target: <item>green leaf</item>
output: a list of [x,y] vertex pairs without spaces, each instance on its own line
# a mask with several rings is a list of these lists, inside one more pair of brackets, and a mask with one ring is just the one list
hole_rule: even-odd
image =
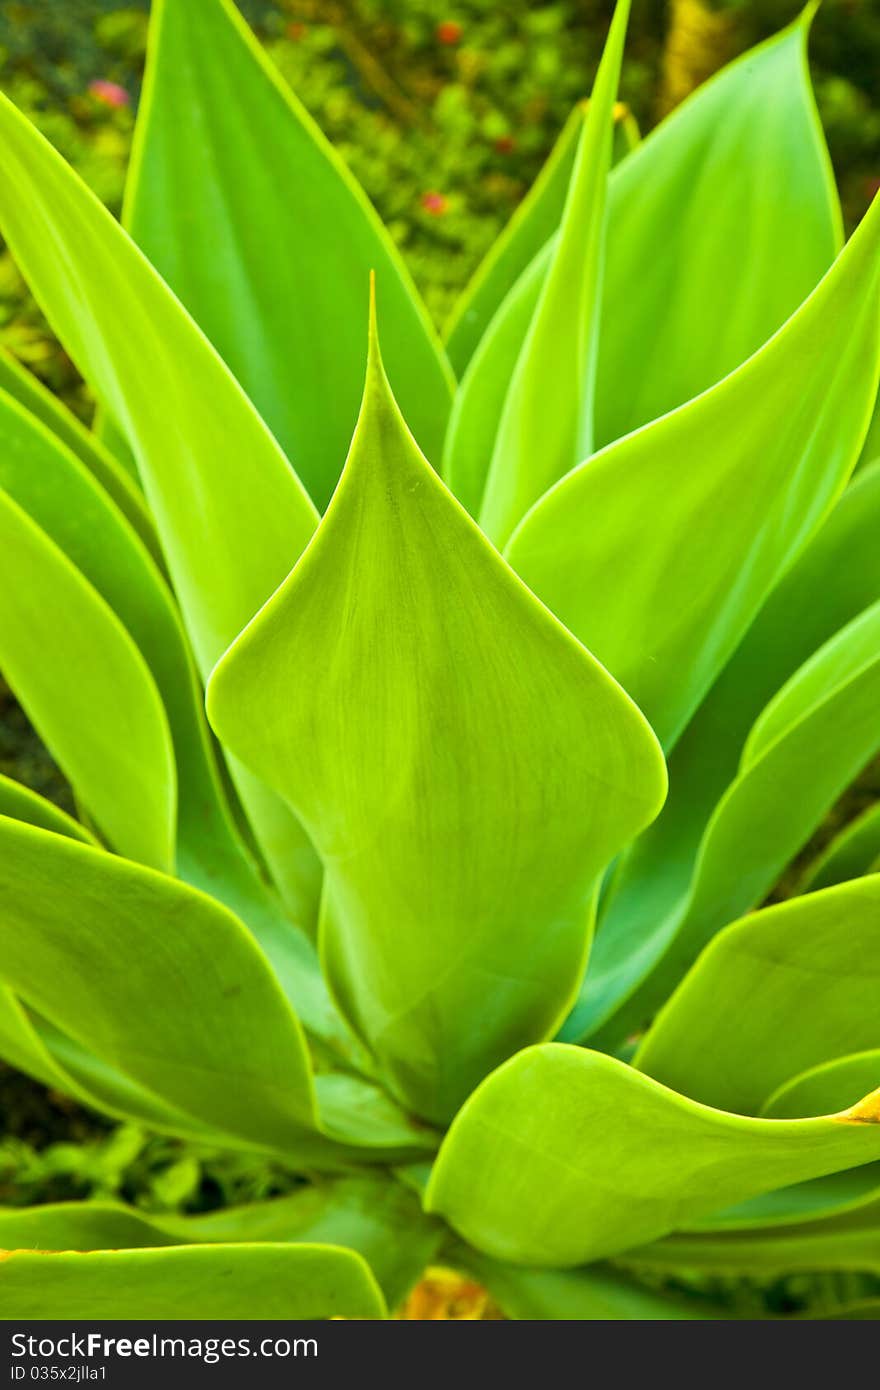
[[[880,1045],[880,1023],[877,1008],[880,951],[880,875],[775,905],[732,924],[714,938],[658,1016],[634,1057],[634,1065],[661,1082],[707,1104],[742,1113],[757,1113],[766,1098],[788,1079],[825,1061]],[[879,1072],[860,1094],[880,1085]]]
[[621,164],[612,181],[597,388],[597,436],[603,445],[662,415],[715,384],[755,352],[793,312],[826,271],[842,242],[842,223],[832,170],[810,86],[806,48],[813,3],[792,25],[732,63],[685,102]]
[[0,347],[0,390],[14,399],[53,433],[61,443],[77,456],[121,512],[159,565],[164,563],[154,527],[138,487],[99,441],[64,405],[54,394],[4,350]]
[[880,203],[878,199],[822,283],[773,339],[745,364],[704,395],[602,451],[559,482],[524,518],[506,550],[507,558],[529,586],[603,662],[646,713],[664,746],[672,746],[782,573],[830,510],[854,465],[870,413],[880,362],[880,317],[877,312],[880,283]]
[[324,1319],[338,1316],[366,1319],[385,1317],[385,1302],[367,1266],[356,1253],[331,1246],[252,1245],[246,1246],[196,1246],[161,1249],[63,1253],[20,1251],[0,1254],[0,1298],[5,1320],[51,1317],[57,1319],[176,1319],[183,1308],[191,1319]]
[[[771,1191],[735,1204],[689,1224],[690,1229],[701,1232],[722,1232],[741,1229],[767,1229],[824,1220],[831,1216],[874,1204],[880,1194],[880,1163],[874,1162]],[[767,1115],[762,1112],[765,1118],[805,1118],[801,1115]],[[843,1107],[831,1105],[831,1110],[812,1110],[810,1114],[831,1113]]]
[[452,377],[425,310],[391,240],[357,183],[265,56],[228,0],[162,0],[154,7],[152,41],[123,222],[213,342],[286,450],[319,508],[324,509],[338,480],[357,415],[362,382],[368,276],[375,269],[388,326],[390,377],[425,454],[438,465],[451,399]]
[[[838,798],[880,746],[876,713],[880,690],[880,602],[852,622],[800,668],[769,705],[755,726],[755,742],[745,749],[740,772],[716,808],[704,834],[687,898],[667,917],[656,920],[613,982],[619,990],[647,976],[609,1025],[605,1038],[646,1022],[716,932],[759,903]],[[780,735],[762,748],[760,732],[764,723]]]
[[220,735],[247,764],[285,793],[319,847],[327,868],[321,946],[326,973],[347,1017],[378,1058],[394,1094],[428,1120],[446,1120],[485,1072],[518,1047],[553,1030],[566,1010],[584,965],[595,878],[616,850],[654,814],[663,796],[664,771],[655,740],[637,711],[602,669],[526,591],[423,460],[392,399],[373,337],[362,413],[341,484],[305,558],[215,669],[208,691],[209,717]]
[[608,1256],[653,1239],[716,1209],[769,1189],[880,1158],[880,1126],[875,1096],[839,1116],[793,1121],[753,1119],[724,1113],[690,1101],[611,1057],[558,1043],[525,1050],[488,1077],[456,1116],[438,1156],[427,1193],[426,1209],[443,1215],[462,1236],[486,1254],[515,1263],[568,1267]]
[[176,881],[59,836],[8,820],[0,823],[4,870],[0,898],[5,931],[0,976],[24,1001],[71,1037],[172,1105],[212,1128],[263,1147],[291,1151],[313,1126],[315,1113],[308,1059],[300,1028],[265,960],[239,922],[222,906]]
[[[772,1118],[799,1118],[806,1114],[827,1113],[847,1107],[873,1089],[880,1087],[880,1047],[846,1056],[841,1055],[820,1063],[785,1081],[764,1102],[761,1113]],[[880,1028],[876,1036],[880,1039]]]
[[90,844],[96,843],[90,832],[82,825],[53,803],[26,787],[5,776],[0,775],[0,816],[12,818]]
[[471,360],[455,395],[444,450],[442,475],[458,499],[475,518],[479,515],[500,420],[516,365],[539,299],[552,247],[548,247],[523,275],[499,308]]
[[415,1197],[395,1181],[374,1176],[334,1179],[300,1187],[287,1197],[230,1208],[200,1216],[146,1215],[117,1203],[65,1203],[35,1207],[0,1210],[0,1248],[91,1251],[112,1248],[155,1248],[179,1244],[189,1245],[291,1242],[341,1246],[357,1251],[372,1269],[391,1308],[401,1302],[434,1255],[443,1227],[423,1214]]
[[818,1221],[774,1231],[757,1230],[730,1231],[721,1235],[679,1234],[628,1252],[623,1263],[641,1271],[671,1272],[686,1269],[705,1275],[744,1275],[750,1278],[827,1270],[880,1273],[880,1201],[871,1207]]
[[[6,172],[0,188],[0,225],[20,267],[57,334],[98,397],[122,425],[134,448],[141,475],[203,678],[221,653],[286,575],[311,535],[317,515],[288,461],[220,358],[132,242],[58,155],[4,97],[0,101],[0,139]],[[314,914],[321,875],[314,854],[291,815],[266,791],[247,783],[247,800],[263,849],[290,905],[304,923]]]
[[[27,412],[0,391],[0,484],[67,556],[122,621],[148,663],[164,703],[174,746],[178,783],[177,874],[225,903],[245,921],[263,947],[304,1023],[338,1052],[351,1056],[353,1041],[330,1003],[313,946],[289,920],[276,896],[263,884],[232,820],[219,776],[203,710],[203,698],[177,607],[165,582],[123,517],[71,451]],[[113,686],[105,697],[114,706],[119,692]],[[65,766],[64,749],[55,744],[56,757]],[[55,619],[66,627],[63,609]]]
[[525,512],[549,487],[593,451],[593,405],[598,337],[598,315],[606,225],[606,195],[613,136],[613,115],[629,11],[629,0],[618,0],[582,130],[558,237],[531,321],[509,385],[496,436],[479,517],[482,529],[501,547]]
[[706,1296],[691,1299],[644,1286],[619,1271],[601,1266],[575,1270],[534,1270],[503,1264],[463,1248],[460,1256],[470,1273],[484,1285],[507,1318],[517,1320],[640,1320],[697,1320],[722,1318],[731,1314]]
[[[810,10],[796,24],[731,65],[684,103],[612,172],[609,183],[608,228],[599,341],[596,432],[599,444],[606,444],[711,386],[764,343],[810,292],[833,259],[842,239],[840,210],[810,88],[804,53]],[[496,311],[469,364],[456,399],[446,447],[444,476],[473,515],[480,504],[505,397],[555,247],[552,238],[535,256]]]
[[798,892],[813,891],[858,877],[870,871],[877,871],[877,864],[880,859],[880,804],[874,804],[843,828],[810,865],[798,886]]
[[[670,761],[670,795],[660,816],[623,858],[608,892],[581,999],[563,1031],[564,1041],[578,1041],[604,1020],[650,965],[652,957],[639,954],[661,923],[681,909],[688,892],[702,836],[715,805],[737,774],[739,758],[749,730],[763,707],[813,652],[880,596],[880,551],[876,539],[880,516],[880,468],[865,471],[850,485],[810,545],[778,584],[672,753]],[[605,1036],[612,1046],[646,1016],[637,1002],[608,1025]],[[662,1000],[679,977],[664,975],[651,999]]]
[[563,213],[588,103],[582,101],[572,111],[540,173],[496,239],[457,301],[444,333],[448,357],[457,375],[461,377],[473,356],[488,325],[507,295],[550,237],[557,232]]
[[164,709],[147,667],[128,634],[102,599],[39,527],[32,522],[7,493],[0,491],[0,542],[6,578],[0,589],[0,666],[35,727],[101,831],[120,853],[165,870],[173,865],[176,800],[176,782],[173,752]]

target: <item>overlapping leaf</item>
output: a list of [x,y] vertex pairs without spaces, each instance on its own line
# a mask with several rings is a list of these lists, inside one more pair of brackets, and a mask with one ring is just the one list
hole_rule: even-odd
[[362,382],[367,307],[365,289],[370,271],[375,270],[389,330],[388,370],[395,389],[422,449],[438,466],[451,398],[452,376],[418,295],[387,232],[343,163],[271,65],[228,0],[161,0],[154,5],[152,41],[123,221],[221,353],[285,449],[318,506],[323,510],[338,480],[356,420]]
[[61,1029],[168,1102],[211,1127],[265,1147],[292,1148],[314,1124],[315,1112],[309,1066],[301,1031],[266,962],[238,921],[223,907],[180,883],[73,841],[6,819],[0,826],[4,870],[1,891],[3,946],[0,976],[21,998]]
[[558,228],[563,214],[586,110],[586,103],[580,103],[571,113],[542,170],[495,241],[457,301],[445,331],[446,350],[455,373],[461,378],[492,317],[522,274]]
[[[810,88],[804,52],[810,11],[798,23],[731,65],[668,117],[612,174],[609,185],[608,230],[599,349],[596,433],[603,445],[710,387],[761,345],[812,290],[841,244],[840,212]],[[472,514],[479,505],[506,394],[553,252],[552,240],[538,253],[497,310],[469,364],[455,401],[443,473]]]
[[[849,1053],[880,1046],[880,1015],[876,1006],[880,987],[880,876],[872,876],[777,905],[739,921],[716,936],[658,1016],[635,1056],[634,1065],[665,1084],[709,1105],[742,1113],[755,1113],[778,1086],[803,1071]],[[859,1095],[880,1085],[878,1073]]]
[[603,451],[565,477],[525,517],[506,550],[511,564],[566,625],[600,658],[646,713],[664,746],[672,745],[742,637],[775,582],[828,513],[856,461],[876,390],[880,350],[880,253],[880,201],[870,211],[819,287],[770,342],[745,364],[704,395]]
[[806,1070],[802,1074],[790,1078],[766,1099],[762,1108],[762,1114],[774,1118],[799,1118],[806,1114],[825,1113],[851,1105],[861,1096],[880,1085],[880,1047],[847,1055],[840,1055]]
[[389,391],[373,341],[363,410],[342,482],[313,543],[293,574],[218,665],[208,689],[209,715],[220,736],[257,772],[285,793],[319,846],[327,868],[321,948],[330,983],[346,1014],[379,1058],[393,1091],[429,1119],[446,1119],[485,1072],[514,1049],[553,1030],[576,988],[588,943],[592,883],[615,850],[655,813],[663,795],[664,773],[656,744],[640,715],[602,669],[526,591],[428,467],[409,435]]
[[[739,773],[716,808],[703,837],[688,897],[668,917],[655,919],[612,981],[606,976],[602,983],[625,993],[627,985],[646,977],[608,1025],[609,1034],[619,1035],[635,1021],[642,1027],[716,931],[759,903],[835,801],[880,746],[876,714],[880,688],[880,604],[875,604],[822,648],[787,682],[755,726],[755,744],[748,743]],[[761,747],[760,731],[764,721],[775,726],[778,737]]]
[[[35,295],[75,363],[130,438],[202,675],[288,572],[311,534],[317,515],[288,461],[222,361],[131,241],[36,130],[3,98],[0,102],[0,133],[5,173],[0,196],[0,225]],[[247,785],[249,807],[276,877],[303,922],[314,912],[320,872],[315,857],[289,812],[264,790]]]
[[874,1095],[841,1115],[794,1121],[753,1119],[725,1113],[690,1101],[611,1057],[558,1043],[525,1049],[488,1078],[458,1113],[440,1151],[426,1196],[427,1209],[444,1215],[458,1232],[486,1254],[515,1263],[569,1267],[617,1253],[660,1236],[719,1207],[772,1188],[880,1158],[880,1096]]
[[0,663],[11,686],[19,695],[45,744],[64,768],[73,787],[106,838],[120,853],[166,870],[173,865],[176,809],[176,778],[171,740],[162,703],[146,664],[123,626],[87,581],[45,534],[5,492],[0,490],[0,548],[7,577],[0,587]]
[[662,415],[716,383],[760,347],[793,312],[827,270],[842,241],[841,218],[833,176],[809,81],[805,46],[815,5],[810,4],[799,19],[779,34],[741,57],[704,85],[651,134],[617,170],[612,181],[608,251],[604,281],[597,393],[597,438],[603,445]]
[[[662,924],[683,908],[706,824],[723,793],[736,778],[740,755],[751,725],[774,694],[818,648],[880,597],[880,551],[875,540],[880,519],[880,469],[869,469],[850,485],[822,529],[771,595],[674,750],[670,760],[670,793],[661,815],[623,858],[606,899],[584,991],[563,1033],[566,1040],[578,1040],[596,1027],[650,967],[654,956],[640,953]],[[781,787],[774,803],[782,826],[800,811],[802,779],[799,775],[790,792]],[[637,1026],[647,1017],[640,1006],[608,1028],[613,1041],[623,1036],[634,1018]],[[680,978],[670,970],[650,996],[656,1004]]]
[[598,339],[598,310],[605,239],[607,178],[611,160],[613,116],[629,10],[629,0],[618,0],[581,134],[559,232],[505,399],[494,444],[479,516],[481,528],[500,546],[507,540],[520,518],[543,492],[593,450],[593,399]]

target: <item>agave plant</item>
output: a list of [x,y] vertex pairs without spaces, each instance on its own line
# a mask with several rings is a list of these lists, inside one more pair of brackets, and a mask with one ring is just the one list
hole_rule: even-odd
[[[3,1316],[383,1317],[432,1261],[476,1275],[510,1316],[532,1318],[727,1317],[727,1282],[816,1271],[880,1277],[880,874],[880,817],[870,809],[793,877],[788,869],[880,746],[880,468],[871,467],[869,433],[880,368],[880,209],[871,209],[847,244],[807,72],[809,14],[720,73],[612,169],[613,118],[628,4],[619,0],[591,98],[573,114],[544,172],[469,287],[441,344],[386,232],[347,170],[270,67],[228,0],[158,0],[123,223],[120,227],[9,102],[0,105],[0,226],[37,299],[100,404],[99,428],[88,433],[9,360],[0,382],[0,666],[75,791],[78,820],[7,780],[0,785],[0,1054],[15,1066],[92,1107],[197,1141],[270,1156],[303,1177],[292,1197],[206,1216],[165,1219],[102,1203],[0,1211]],[[787,871],[787,900],[760,908]]]

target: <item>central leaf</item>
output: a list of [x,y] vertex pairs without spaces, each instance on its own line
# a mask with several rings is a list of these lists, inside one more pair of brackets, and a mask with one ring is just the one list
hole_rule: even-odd
[[326,867],[321,944],[329,982],[349,1020],[374,1052],[393,1091],[417,1112],[435,1121],[447,1118],[488,1070],[525,1043],[551,1034],[570,1002],[584,968],[596,878],[617,850],[656,814],[665,790],[665,771],[658,745],[641,714],[608,674],[525,588],[429,467],[409,433],[390,392],[373,336],[362,412],[341,483],[312,542],[294,572],[222,659],[209,684],[209,713],[220,736],[250,767],[284,794],[308,827]]

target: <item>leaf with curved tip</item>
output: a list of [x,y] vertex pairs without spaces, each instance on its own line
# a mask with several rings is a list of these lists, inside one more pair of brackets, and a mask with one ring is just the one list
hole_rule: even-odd
[[[228,644],[284,578],[309,539],[317,519],[314,508],[280,448],[220,358],[133,243],[54,150],[5,98],[0,98],[0,135],[5,175],[0,188],[0,226],[34,294],[65,347],[96,394],[122,424],[134,447],[143,483],[203,677]],[[266,790],[247,785],[247,807],[274,875],[303,922],[314,915],[321,876],[314,854],[289,812]]]
[[157,563],[162,566],[164,562],[155,529],[137,485],[107,449],[38,378],[24,368],[4,349],[0,348],[0,392],[10,396],[42,424],[79,459],[124,516]]
[[611,1057],[560,1044],[547,1044],[522,1051],[485,1080],[455,1118],[435,1163],[425,1202],[426,1209],[443,1215],[461,1235],[486,1254],[515,1263],[568,1267],[609,1256],[658,1237],[717,1208],[769,1189],[880,1158],[880,1127],[875,1096],[841,1115],[794,1121],[761,1120],[728,1114],[690,1101]]
[[[567,1041],[578,1041],[590,1034],[629,992],[638,976],[639,949],[659,925],[681,909],[687,895],[703,833],[716,803],[737,774],[739,757],[751,725],[774,694],[818,648],[880,596],[880,547],[876,544],[880,516],[880,470],[863,472],[846,490],[825,525],[775,589],[675,748],[669,762],[670,794],[660,816],[621,861],[605,900],[587,977],[576,1009],[560,1035]],[[613,1048],[641,1011],[624,1012],[601,1035]],[[671,972],[653,997],[661,1000],[678,981]]]
[[830,1269],[880,1274],[880,1203],[875,1202],[872,1206],[823,1220],[775,1230],[732,1231],[722,1234],[677,1234],[626,1253],[622,1264],[643,1270],[671,1271],[676,1268],[721,1275],[747,1274],[750,1278]]
[[424,453],[439,465],[454,381],[425,309],[390,237],[359,186],[268,60],[228,0],[161,0],[154,13],[151,46],[123,222],[223,356],[285,449],[320,509],[326,507],[342,468],[357,415],[362,381],[368,275],[375,269],[389,328],[388,372]]
[[[838,798],[880,746],[876,714],[880,692],[880,602],[850,624],[807,662],[767,707],[766,719],[781,735],[761,752],[757,737],[754,762],[744,757],[742,770],[718,804],[703,837],[688,896],[667,918],[658,920],[621,965],[614,984],[620,998],[638,979],[643,981],[598,1037],[620,1036],[651,1017],[716,932],[759,903]],[[783,729],[786,713],[794,721]]]
[[481,528],[501,548],[524,513],[549,487],[592,451],[594,394],[598,338],[598,316],[606,227],[606,201],[613,135],[613,116],[629,10],[629,0],[618,0],[583,126],[559,231],[531,321],[509,385],[497,431],[479,516]]
[[793,312],[826,271],[842,242],[842,221],[832,170],[810,85],[805,46],[815,7],[812,3],[793,24],[735,61],[693,94],[622,163],[612,179],[597,388],[597,436],[603,445],[662,415],[715,384],[757,350]]
[[760,1113],[771,1118],[800,1118],[805,1115],[830,1112],[854,1104],[857,1099],[880,1086],[880,1047],[824,1061],[785,1081],[764,1102]]
[[186,886],[121,859],[17,822],[0,822],[3,868],[0,902],[4,932],[0,976],[20,997],[62,1030],[169,1103],[209,1126],[265,1147],[292,1150],[314,1125],[315,1112],[309,1065],[301,1030],[266,962],[241,924],[223,907]]
[[636,709],[596,662],[526,591],[419,454],[390,393],[373,336],[362,413],[340,486],[304,560],[217,666],[208,689],[208,717],[236,754],[285,793],[318,844],[327,867],[321,945],[328,979],[347,1016],[380,1061],[393,1092],[428,1120],[445,1120],[485,1072],[517,1047],[554,1029],[584,968],[595,878],[616,850],[655,813],[663,797],[664,769],[654,737]]
[[96,844],[94,838],[86,828],[56,805],[25,786],[0,774],[0,816],[19,820],[89,844]]
[[149,670],[125,629],[93,588],[46,535],[4,491],[0,490],[0,551],[6,580],[0,587],[0,666],[39,734],[107,839],[123,854],[164,870],[173,866],[177,776],[165,712]]
[[543,168],[458,299],[444,331],[447,355],[458,377],[463,375],[488,325],[507,295],[550,237],[557,232],[564,210],[576,154],[588,104],[581,101],[570,114]]
[[519,1320],[712,1320],[732,1316],[727,1308],[706,1296],[690,1298],[641,1285],[634,1279],[610,1267],[592,1267],[574,1270],[537,1270],[502,1264],[463,1247],[458,1259],[488,1291],[508,1319]]
[[[704,1103],[740,1113],[757,1113],[765,1099],[780,1085],[803,1071],[843,1055],[880,1045],[880,1019],[877,1007],[880,967],[880,876],[873,876],[776,905],[732,924],[714,938],[659,1014],[635,1055],[634,1065],[666,1085]],[[880,1085],[880,1072],[850,1103]],[[846,1108],[843,1100],[832,1109]]]
[[842,829],[808,868],[798,885],[798,893],[810,892],[859,877],[869,872],[877,872],[880,867],[880,804],[874,804]]
[[527,584],[615,675],[647,715],[664,746],[671,747],[743,635],[777,579],[827,515],[853,467],[869,417],[880,366],[880,198],[819,286],[787,323],[755,356],[704,395],[602,451],[556,484],[523,519],[504,553]]
[[184,1308],[189,1318],[214,1320],[321,1319],[336,1317],[379,1319],[387,1315],[383,1298],[365,1262],[356,1253],[329,1245],[181,1246],[162,1249],[116,1250],[84,1253],[32,1251],[0,1252],[0,1300],[4,1320],[52,1317],[56,1319],[176,1319]]

